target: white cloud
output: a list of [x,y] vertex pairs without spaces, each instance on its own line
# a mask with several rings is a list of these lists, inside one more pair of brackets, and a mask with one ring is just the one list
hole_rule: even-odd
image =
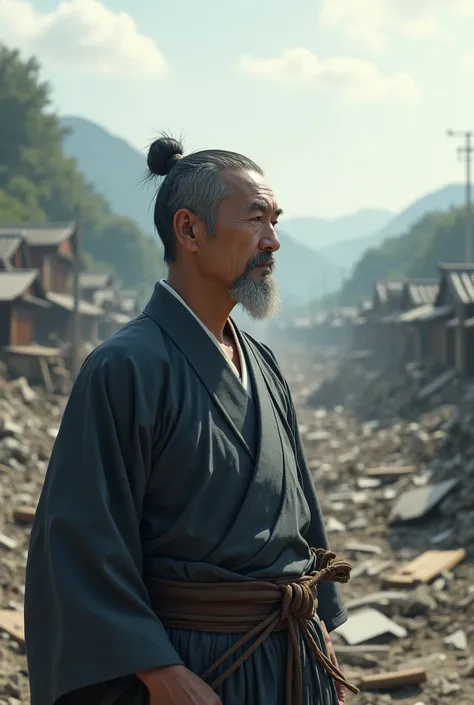
[[239,71],[275,82],[296,84],[302,86],[317,86],[335,90],[354,101],[395,100],[408,101],[418,97],[418,88],[413,77],[405,73],[398,73],[392,76],[384,76],[373,63],[359,59],[339,57],[320,59],[305,47],[300,47],[284,51],[278,58],[260,59],[247,55],[242,56],[238,65]]
[[451,16],[474,13],[474,0],[323,0],[320,16],[322,27],[342,29],[350,38],[363,44],[366,48],[377,51],[383,50],[389,41],[389,37],[398,34],[416,38],[435,36],[439,39],[451,39],[441,15],[448,10]]
[[159,76],[165,73],[168,67],[154,40],[140,32],[132,17],[124,12],[115,12],[107,8],[98,0],[62,0],[52,12],[40,14],[29,0],[0,0],[0,40],[12,47],[19,48],[36,55],[42,60],[77,71],[105,75]]

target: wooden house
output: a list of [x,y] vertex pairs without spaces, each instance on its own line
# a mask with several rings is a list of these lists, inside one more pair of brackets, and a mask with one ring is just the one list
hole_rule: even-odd
[[433,311],[439,290],[439,281],[435,279],[412,279],[404,282],[400,303],[400,312],[397,319],[398,324],[401,325],[404,339],[404,357],[409,360],[420,361],[431,359],[433,355],[433,326],[429,318]]
[[45,298],[45,293],[40,280],[39,271],[32,269],[27,270],[12,270],[0,272],[0,347],[11,346],[22,347],[31,345],[38,340],[37,322],[44,310],[49,308],[49,304]]
[[[52,309],[48,320],[44,320],[44,326],[41,330],[40,334],[42,339],[51,340],[52,336],[64,343],[69,343],[72,338],[72,333],[74,306],[74,297],[68,294],[52,292],[46,292],[46,298],[50,302]],[[97,345],[100,341],[99,329],[101,319],[104,314],[102,309],[84,300],[80,300],[78,309],[79,313],[79,340]]]
[[[0,228],[0,257],[4,263],[4,269],[15,269],[19,271],[27,265],[38,271],[42,288],[49,305],[47,313],[37,314],[35,322],[36,341],[43,345],[51,345],[51,341],[66,343],[70,342],[73,322],[74,302],[74,255],[77,235],[75,223],[61,223],[57,224],[8,226]],[[99,325],[103,310],[91,302],[80,299],[79,305],[80,335],[82,340],[89,341],[95,344],[99,341]]]
[[115,280],[112,285],[95,291],[93,298],[94,304],[104,310],[104,315],[100,323],[99,332],[101,341],[108,338],[122,326],[140,313],[139,300],[138,293],[134,290],[122,290],[118,281]]
[[140,303],[140,298],[138,292],[134,290],[129,289],[119,290],[119,300],[120,302],[119,307],[121,312],[127,315],[131,318],[138,316],[141,312]]
[[404,284],[400,281],[376,281],[373,287],[372,307],[367,316],[367,322],[370,329],[370,339],[375,361],[382,365],[391,364],[399,360],[403,353],[404,343],[403,335],[396,323],[396,318],[400,311],[400,304]]
[[120,284],[117,277],[114,272],[104,273],[81,272],[79,282],[81,294],[81,298],[91,303],[95,303],[96,292],[105,290],[113,292],[119,288]]
[[0,271],[10,271],[14,269],[33,269],[32,262],[28,246],[24,239],[21,235],[9,234],[0,234]]
[[436,306],[439,311],[445,310],[444,326],[438,325],[435,338],[436,350],[448,366],[455,367],[458,372],[463,375],[474,376],[474,265],[460,264],[439,264],[440,288],[436,302]]
[[[25,256],[28,260],[27,265],[39,270],[42,284],[45,291],[73,294],[73,275],[75,240],[77,236],[75,223],[61,223],[59,224],[6,226],[0,228],[0,240],[10,238],[22,243],[17,252],[21,252],[12,264],[16,269],[26,267]],[[24,254],[21,258],[22,250]]]

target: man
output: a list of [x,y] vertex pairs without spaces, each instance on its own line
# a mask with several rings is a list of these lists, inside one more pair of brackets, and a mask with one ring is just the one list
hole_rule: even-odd
[[49,465],[32,532],[27,570],[25,613],[27,649],[33,705],[131,705],[332,705],[343,700],[343,676],[337,669],[328,633],[347,618],[334,581],[347,581],[351,567],[329,553],[320,510],[305,460],[288,387],[270,350],[239,330],[229,317],[237,303],[259,320],[275,313],[279,304],[272,270],[279,245],[275,229],[280,210],[260,168],[242,155],[215,150],[184,156],[181,144],[163,137],[151,145],[148,162],[151,173],[165,176],[157,195],[154,218],[169,267],[168,280],[158,283],[143,313],[89,355],[72,390]]

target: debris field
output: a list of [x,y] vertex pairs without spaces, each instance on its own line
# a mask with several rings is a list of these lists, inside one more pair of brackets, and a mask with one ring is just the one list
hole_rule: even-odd
[[[436,385],[421,398],[412,374],[393,374],[391,395],[389,381],[380,374],[362,382],[361,366],[353,365],[353,380],[348,366],[343,370],[345,390],[350,390],[351,402],[344,407],[331,402],[330,385],[337,386],[337,372],[330,383],[325,381],[328,362],[309,359],[307,350],[288,348],[278,354],[294,396],[306,453],[325,516],[332,550],[353,562],[352,580],[342,587],[350,619],[332,635],[343,673],[362,690],[358,696],[348,693],[348,705],[435,705],[447,703],[474,704],[474,447],[473,386],[452,379]],[[48,461],[67,397],[31,388],[24,379],[9,380],[0,372],[0,705],[27,705],[29,701],[22,612],[25,568],[30,528]],[[327,395],[323,405],[316,391],[318,387]]]

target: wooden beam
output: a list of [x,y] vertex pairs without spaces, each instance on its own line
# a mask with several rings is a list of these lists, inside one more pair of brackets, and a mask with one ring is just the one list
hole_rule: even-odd
[[359,683],[360,690],[391,690],[401,688],[408,686],[418,685],[426,681],[426,672],[424,668],[415,668],[373,675],[369,675],[361,677]]

